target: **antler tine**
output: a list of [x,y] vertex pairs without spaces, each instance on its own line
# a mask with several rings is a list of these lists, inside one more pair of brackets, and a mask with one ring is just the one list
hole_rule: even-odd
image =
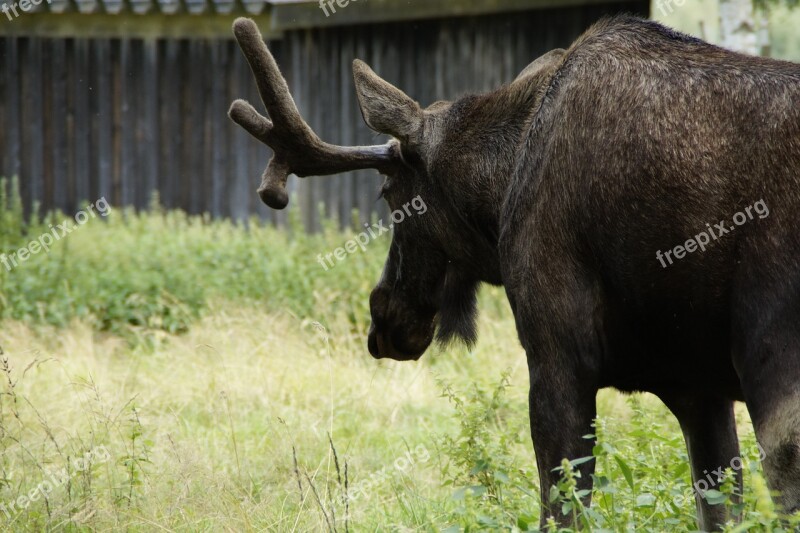
[[263,116],[244,100],[234,100],[229,112],[229,117],[256,138],[273,149],[274,155],[262,177],[262,184],[258,191],[262,201],[272,208],[283,209],[288,203],[286,184],[289,174],[293,173],[301,177],[313,175],[327,175],[352,170],[371,168],[385,170],[399,158],[399,152],[395,141],[379,146],[357,147],[340,147],[323,142],[302,118],[290,93],[288,86],[273,57],[263,40],[256,24],[251,19],[239,18],[234,22],[233,31],[255,77],[261,98],[272,120]]
[[295,135],[313,133],[302,119],[290,92],[287,84],[274,58],[267,47],[255,22],[246,18],[239,18],[234,23],[233,30],[236,38],[250,66],[255,78],[262,101],[273,119],[279,122],[279,127],[284,127],[289,130]]

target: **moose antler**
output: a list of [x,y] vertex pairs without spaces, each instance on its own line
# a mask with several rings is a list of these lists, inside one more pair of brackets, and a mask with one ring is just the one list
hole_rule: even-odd
[[302,118],[290,93],[286,82],[262,38],[257,26],[251,19],[239,18],[233,23],[233,31],[255,77],[261,98],[272,120],[263,116],[250,104],[242,99],[234,101],[229,111],[229,117],[254,137],[273,149],[274,155],[264,173],[258,193],[263,202],[274,209],[284,209],[288,203],[286,184],[289,174],[294,174],[300,177],[327,175],[353,170],[372,168],[385,171],[399,158],[396,140],[383,145],[360,147],[341,147],[323,142]]

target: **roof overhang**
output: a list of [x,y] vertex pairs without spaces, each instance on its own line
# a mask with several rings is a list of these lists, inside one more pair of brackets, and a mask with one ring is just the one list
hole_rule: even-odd
[[[25,14],[13,22],[0,26],[0,35],[35,36],[50,38],[118,38],[123,37],[136,39],[179,38],[232,38],[231,28],[234,19],[245,14],[230,15],[212,14],[195,15],[187,14],[178,14],[168,15],[159,13],[150,15],[116,14],[101,13],[93,14],[67,13],[60,14],[50,13]],[[257,22],[267,38],[280,38],[282,34],[269,31],[270,23],[270,15],[250,16]]]
[[[542,9],[604,4],[613,0],[417,0],[340,0],[344,7],[340,7],[339,0],[274,0],[271,4],[272,28],[277,31],[322,27],[397,21],[402,21],[515,12]],[[633,4],[638,0],[621,0]],[[326,11],[321,8],[321,1],[326,5]],[[335,13],[330,11],[335,8]]]
[[[18,4],[33,6],[27,13],[17,6],[18,16],[9,20],[0,12],[0,35],[113,38],[123,36],[133,38],[231,38],[231,24],[238,16],[249,16],[257,22],[267,38],[278,39],[285,31],[302,29],[501,13],[608,3],[610,0],[39,0],[35,6],[33,0],[0,0],[0,6]],[[620,2],[641,3],[641,0],[614,0]]]

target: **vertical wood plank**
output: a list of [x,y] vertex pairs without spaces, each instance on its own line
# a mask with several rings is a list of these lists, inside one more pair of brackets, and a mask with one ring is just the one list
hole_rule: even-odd
[[[329,31],[323,32],[323,42],[321,58],[321,77],[318,94],[321,98],[318,105],[323,103],[321,131],[323,138],[331,142],[339,143],[339,130],[338,111],[340,104],[340,95],[338,90],[339,48],[338,35],[341,29],[333,28]],[[317,202],[325,205],[325,217],[330,220],[338,216],[340,205],[340,174],[323,178],[319,178],[322,192],[321,197],[317,198]]]
[[95,122],[95,132],[93,138],[93,144],[96,148],[94,159],[95,167],[93,171],[95,180],[92,198],[97,199],[104,197],[110,201],[112,194],[113,164],[113,141],[114,137],[113,122],[113,97],[112,92],[113,72],[111,64],[111,41],[107,39],[98,39],[93,44],[94,68],[94,83],[93,114]]
[[42,101],[43,97],[42,82],[42,41],[38,39],[25,39],[22,51],[24,66],[22,78],[22,111],[21,118],[23,126],[22,145],[22,160],[20,182],[20,189],[26,211],[29,212],[34,203],[40,203],[44,189],[43,170],[43,118]]
[[92,201],[90,190],[90,148],[91,122],[89,110],[89,102],[92,88],[90,84],[90,56],[89,52],[90,42],[86,39],[75,39],[75,70],[73,79],[74,89],[74,155],[76,201],[80,204],[74,207],[80,209],[86,201]]
[[[250,176],[247,161],[247,151],[248,135],[242,128],[231,126],[234,132],[232,138],[233,182],[229,189],[229,196],[230,216],[237,221],[244,221],[248,214],[247,206],[249,186],[249,180],[256,180],[257,176]],[[249,70],[241,54],[237,54],[231,62],[231,69],[229,93],[229,99],[233,99],[243,97],[244,89],[253,83]]]
[[6,85],[7,91],[3,100],[6,111],[6,120],[5,125],[7,140],[5,146],[5,156],[3,170],[6,177],[19,177],[21,164],[20,157],[21,130],[20,119],[20,108],[21,104],[20,89],[20,57],[20,39],[16,37],[5,37],[6,49],[4,75],[6,79]]
[[227,99],[225,79],[223,75],[227,70],[227,47],[225,41],[215,41],[210,44],[212,71],[219,74],[211,77],[212,84],[210,104],[210,131],[211,137],[209,151],[211,153],[210,196],[209,212],[216,218],[223,216],[223,196],[226,190],[225,186],[228,146],[228,120],[225,113],[228,104]]
[[159,113],[160,131],[164,141],[160,146],[160,169],[159,173],[160,181],[159,188],[162,205],[168,208],[175,208],[179,206],[178,195],[178,186],[180,149],[182,141],[181,130],[178,126],[181,107],[177,99],[180,94],[179,82],[180,46],[180,40],[169,39],[162,43],[161,49],[162,57],[160,64],[160,92]]
[[[212,127],[211,123],[212,117],[212,95],[211,91],[213,74],[200,77],[201,104],[198,108],[195,120],[201,135],[200,143],[195,148],[198,152],[196,156],[201,166],[199,173],[194,179],[194,186],[199,189],[200,196],[198,204],[198,213],[206,214],[211,212],[211,174],[213,162]],[[199,41],[200,55],[208,65],[213,63],[211,41]]]
[[205,98],[206,94],[204,81],[207,76],[202,65],[206,64],[202,40],[192,39],[189,44],[190,58],[189,86],[186,92],[189,105],[183,118],[189,142],[185,146],[185,152],[187,167],[184,177],[183,185],[188,189],[190,202],[188,211],[193,214],[200,214],[202,210],[204,163],[202,151],[204,147],[204,124]]
[[[11,89],[11,85],[15,84],[17,78],[9,78],[6,74],[10,60],[9,55],[9,46],[10,40],[7,36],[0,39],[0,98],[9,96]],[[0,99],[0,125],[4,125],[0,129],[0,178],[7,177],[8,157],[6,150],[8,145],[8,138],[9,132],[7,131],[8,115],[7,103]]]
[[135,61],[132,40],[123,37],[120,41],[119,58],[119,89],[120,121],[118,127],[120,146],[119,200],[121,204],[127,206],[134,205],[136,197],[135,193],[136,167],[135,160],[136,156],[135,145],[135,122],[136,110],[134,106],[135,99],[134,88],[134,65]]
[[153,39],[148,39],[143,42],[142,58],[140,62],[141,68],[139,72],[140,78],[137,82],[141,98],[142,107],[139,111],[141,134],[140,145],[142,149],[140,153],[139,180],[141,184],[139,197],[140,207],[147,208],[150,204],[153,193],[158,190],[160,165],[158,160],[160,152],[160,132],[158,126],[159,111],[158,106],[159,86],[160,82],[158,64],[158,42]]
[[[309,83],[305,92],[306,117],[312,128],[318,131],[323,128],[323,111],[328,101],[326,92],[319,89],[324,86],[324,80],[322,74],[324,57],[323,48],[325,44],[325,36],[329,33],[314,29],[310,31],[308,71],[308,77]],[[307,204],[309,209],[304,213],[306,217],[306,227],[309,232],[317,232],[320,226],[319,213],[319,203],[323,201],[325,178],[313,176],[303,180],[308,196]]]
[[112,149],[111,160],[112,164],[111,195],[108,199],[115,205],[122,205],[121,184],[122,162],[122,100],[121,87],[123,75],[120,62],[122,54],[122,44],[120,39],[114,39],[111,43],[111,66],[112,76],[111,80],[112,110]]
[[52,68],[53,54],[53,48],[57,41],[48,40],[43,42],[42,69],[42,97],[41,104],[43,111],[43,129],[40,133],[43,139],[42,163],[43,167],[43,186],[42,197],[37,199],[41,202],[44,213],[49,211],[54,204],[55,166],[52,158],[46,156],[49,147],[56,143],[56,133],[52,119],[54,115],[53,102],[54,73]]
[[180,79],[180,96],[179,111],[181,134],[183,142],[178,153],[180,158],[179,177],[177,195],[179,205],[189,213],[192,213],[192,203],[194,195],[191,189],[191,175],[194,167],[192,145],[194,134],[194,128],[192,122],[186,118],[194,116],[193,89],[193,80],[192,73],[197,67],[193,62],[195,55],[195,44],[193,40],[184,41],[181,60],[179,64]]
[[[352,32],[344,31],[341,35],[340,60],[340,73],[338,90],[341,96],[341,104],[339,108],[340,142],[344,145],[355,145],[354,129],[357,111],[355,89],[353,85],[351,67],[355,54],[354,38]],[[339,216],[339,223],[342,228],[349,226],[351,222],[351,213],[353,209],[354,183],[354,174],[350,172],[342,176],[340,196],[341,206]]]

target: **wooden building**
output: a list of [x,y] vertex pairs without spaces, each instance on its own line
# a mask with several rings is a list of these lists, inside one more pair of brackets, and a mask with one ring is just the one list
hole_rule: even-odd
[[[231,22],[238,16],[252,16],[259,24],[286,76],[301,112],[324,140],[342,144],[373,143],[378,141],[363,123],[356,102],[350,67],[353,58],[365,59],[379,74],[425,105],[468,92],[484,91],[509,81],[532,60],[552,48],[566,46],[602,15],[626,12],[649,15],[649,0],[350,0],[327,16],[315,0],[43,0],[31,11],[3,17],[0,32],[0,176],[19,176],[25,205],[74,212],[82,201],[104,197],[115,204],[146,208],[155,190],[165,207],[240,219],[254,214],[280,223],[286,213],[272,213],[260,204],[255,191],[270,153],[226,118],[230,101],[241,96],[260,105],[250,72],[230,33]],[[373,171],[319,179],[290,179],[293,203],[311,228],[316,227],[319,202],[346,225],[354,208],[365,218],[384,207],[374,200],[380,183]]]

